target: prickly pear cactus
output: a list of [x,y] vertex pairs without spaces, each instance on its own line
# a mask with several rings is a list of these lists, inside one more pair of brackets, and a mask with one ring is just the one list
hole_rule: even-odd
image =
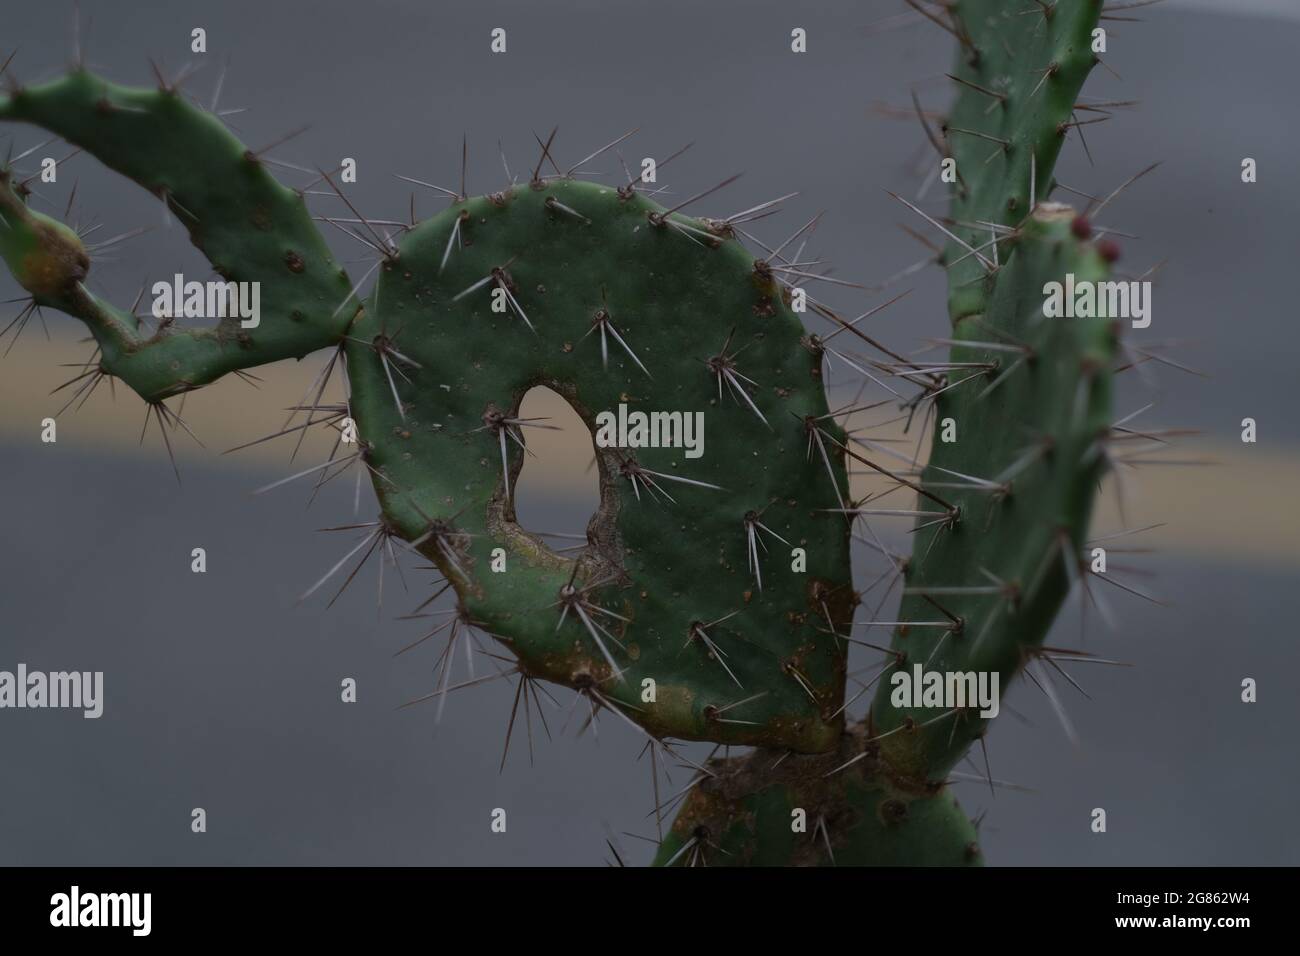
[[[957,164],[950,218],[929,223],[945,235],[953,348],[947,363],[916,363],[880,346],[867,378],[921,389],[901,404],[935,424],[934,454],[920,477],[851,437],[828,405],[821,377],[830,334],[804,330],[797,254],[745,248],[732,219],[697,218],[684,210],[702,195],[667,209],[630,182],[602,187],[560,172],[546,147],[529,181],[481,198],[456,195],[447,210],[394,236],[356,215],[347,230],[380,253],[375,284],[364,304],[328,251],[299,193],[278,184],[261,157],[176,91],[120,88],[79,68],[65,78],[0,97],[0,118],[38,124],[82,148],[160,197],[225,280],[261,284],[262,316],[251,328],[229,318],[213,329],[146,328],[135,314],[99,300],[84,284],[93,257],[75,232],[29,207],[25,187],[7,168],[0,176],[0,254],[37,307],[55,307],[87,323],[99,347],[79,389],[116,376],[168,418],[166,399],[242,369],[331,347],[348,374],[348,404],[311,409],[329,423],[356,422],[354,458],[371,475],[382,513],[349,558],[405,542],[435,563],[457,595],[457,623],[494,635],[515,659],[510,674],[567,685],[636,727],[666,753],[668,738],[754,746],[752,753],[703,766],[657,856],[658,864],[967,864],[981,861],[975,831],[945,785],[950,768],[988,728],[977,707],[896,706],[889,676],[914,669],[997,674],[1005,687],[1044,638],[1073,572],[1103,462],[1116,329],[1098,321],[1043,318],[1045,283],[1103,278],[1107,265],[1072,210],[1048,202],[1054,163],[1088,69],[1099,0],[1055,3],[1026,11],[995,0],[954,0],[933,16],[959,38],[957,101],[934,143]],[[852,496],[845,464],[861,465],[915,500],[912,557],[897,562],[905,587],[886,667],[865,722],[845,727],[846,660],[860,598],[852,586],[849,546],[855,528],[872,540],[883,509]],[[523,394],[541,384],[565,397],[592,431],[602,499],[576,557],[557,553],[516,523],[512,489],[538,422],[519,417]],[[816,304],[837,335],[851,324]]]

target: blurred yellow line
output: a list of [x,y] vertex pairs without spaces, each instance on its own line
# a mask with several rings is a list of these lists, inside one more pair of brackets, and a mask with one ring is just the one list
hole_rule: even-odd
[[[1160,529],[1111,542],[1111,547],[1155,548],[1163,554],[1185,554],[1225,561],[1256,561],[1292,565],[1300,562],[1300,507],[1288,506],[1282,491],[1300,488],[1300,450],[1190,440],[1179,443],[1172,453],[1179,458],[1214,459],[1213,465],[1149,465],[1125,473],[1125,522],[1121,521],[1113,480],[1105,484],[1093,529],[1098,536],[1131,527],[1165,523]],[[326,359],[323,352],[300,362],[285,362],[255,370],[262,382],[256,390],[233,376],[187,397],[183,417],[207,447],[199,448],[184,434],[172,439],[179,457],[211,464],[223,450],[282,429],[288,406],[299,403]],[[47,342],[29,330],[7,359],[0,360],[0,440],[7,444],[40,443],[41,420],[56,414],[71,392],[48,393],[80,370],[59,365],[84,360],[91,347],[66,338]],[[65,413],[58,421],[58,446],[162,455],[156,427],[151,425],[144,452],[135,450],[145,415],[141,401],[121,386],[112,402],[105,383],[79,411]],[[562,431],[535,430],[527,436],[535,455],[527,469],[531,486],[555,495],[592,493],[591,442],[586,432],[569,427]],[[229,456],[238,463],[288,475],[287,458],[295,436],[264,443]],[[577,417],[558,395],[537,391],[527,399],[527,416],[551,416],[558,425],[577,424]],[[301,467],[324,459],[332,440],[322,430],[314,429],[300,458]],[[866,476],[854,478],[855,495],[881,486]],[[875,438],[903,438],[902,434],[873,429]],[[336,381],[325,400],[338,400],[342,391]],[[890,446],[910,450],[908,443]]]
[[[94,346],[58,337],[48,343],[29,327],[8,357],[0,360],[0,438],[7,443],[40,442],[42,419],[57,416],[58,446],[110,450],[130,449],[139,444],[145,417],[145,405],[128,387],[116,382],[115,398],[106,380],[79,409],[80,398],[64,415],[57,415],[81,382],[52,394],[55,389],[78,374]],[[168,401],[168,407],[178,412],[206,447],[200,447],[181,431],[171,441],[178,458],[210,463],[224,450],[283,429],[290,406],[300,404],[317,373],[324,367],[326,353],[319,353],[299,362],[285,361],[251,371],[260,380],[255,387],[232,375],[202,390]],[[229,456],[234,462],[261,468],[285,466],[296,434],[258,445]],[[321,450],[322,461],[332,443],[323,430],[312,429],[303,450]],[[143,440],[147,451],[162,448],[157,425],[151,422]],[[342,400],[339,382],[333,380],[324,402]]]

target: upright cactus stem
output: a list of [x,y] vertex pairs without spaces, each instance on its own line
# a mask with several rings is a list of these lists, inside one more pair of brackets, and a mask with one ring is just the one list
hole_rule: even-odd
[[[311,407],[328,424],[355,422],[358,444],[323,470],[355,464],[371,476],[381,511],[352,555],[391,554],[396,540],[425,555],[445,577],[458,602],[434,698],[445,702],[458,635],[472,627],[496,637],[515,661],[504,677],[565,685],[672,757],[669,740],[697,740],[755,748],[700,769],[656,857],[656,864],[980,864],[976,831],[947,787],[952,767],[987,730],[990,717],[973,700],[949,707],[895,696],[898,679],[920,671],[995,676],[1001,689],[1036,655],[1075,574],[1106,452],[1118,326],[1104,320],[1046,318],[1042,304],[1048,282],[1103,280],[1108,265],[1072,209],[1050,202],[1053,169],[1089,68],[1101,0],[952,0],[927,14],[959,38],[954,105],[931,140],[955,171],[949,216],[941,222],[912,207],[944,234],[952,349],[947,363],[916,364],[809,299],[835,332],[805,330],[793,252],[747,249],[735,221],[692,216],[704,194],[665,209],[632,182],[607,186],[542,172],[550,144],[529,181],[480,198],[457,195],[443,212],[389,235],[358,215],[346,229],[377,252],[373,290],[363,304],[311,219],[303,193],[278,184],[263,157],[176,91],[122,88],[84,71],[0,97],[0,119],[29,122],[62,136],[162,199],[224,281],[259,284],[261,315],[252,325],[228,317],[212,328],[148,327],[139,315],[104,302],[86,288],[96,250],[65,225],[32,209],[13,171],[0,171],[0,254],[36,307],[57,308],[85,322],[98,342],[97,373],[120,378],[154,406],[234,371],[330,348],[349,379],[345,405]],[[556,551],[517,523],[514,490],[536,420],[521,416],[524,394],[540,384],[564,396],[592,433],[601,500],[576,555]],[[847,464],[867,466],[914,518],[911,558],[884,555],[905,587],[866,718],[849,724],[846,699],[847,659],[858,604],[849,558],[853,531],[876,543],[877,505],[853,497]],[[830,409],[822,378],[833,335],[852,327],[879,355],[861,360],[873,389],[886,380],[921,391],[907,399],[892,385],[878,395],[933,426],[932,456],[920,475],[842,428],[853,408]]]
[[[951,519],[917,528],[913,559],[907,566],[899,621],[946,620],[944,627],[899,626],[891,647],[900,654],[899,668],[998,674],[1004,688],[1046,635],[1078,566],[1110,422],[1110,371],[1115,353],[1117,327],[1097,320],[1058,320],[1043,317],[1043,286],[1072,272],[1078,281],[1099,281],[1107,272],[1101,254],[1073,236],[1071,209],[1041,203],[1017,229],[1014,248],[1005,252],[986,311],[957,320],[950,362],[972,381],[939,395],[935,405],[936,433],[922,485],[942,489],[952,506]],[[971,706],[936,723],[933,709],[893,706],[888,680],[882,681],[870,714],[886,762],[899,774],[923,784],[940,780],[987,727]],[[940,439],[946,421],[955,426],[955,441]]]
[[[1090,42],[1102,9],[1100,0],[1045,4],[1039,16],[993,0],[961,0],[951,9],[963,41],[957,69],[958,95],[944,131],[959,177],[952,199],[952,239],[945,248],[953,338],[950,376],[965,383],[939,392],[935,402],[932,453],[921,484],[942,489],[951,506],[950,521],[919,520],[899,621],[923,621],[940,614],[947,628],[899,626],[892,644],[905,668],[920,663],[934,671],[998,673],[1002,688],[1041,643],[1063,600],[1083,545],[1111,418],[1110,374],[1119,328],[1109,321],[1047,319],[1043,309],[1045,285],[1073,273],[1078,283],[1101,281],[1108,267],[1094,246],[1079,237],[1069,208],[1039,201],[1052,190],[1051,175],[1084,79],[1096,60]],[[891,705],[891,686],[882,680],[870,714],[886,760],[900,776],[925,782],[940,780],[987,727],[970,708],[921,728],[934,713]]]

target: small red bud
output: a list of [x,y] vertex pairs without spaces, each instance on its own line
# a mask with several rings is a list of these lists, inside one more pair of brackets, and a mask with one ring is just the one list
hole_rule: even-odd
[[1080,215],[1075,217],[1071,224],[1071,230],[1074,236],[1081,240],[1086,240],[1090,238],[1092,231],[1090,223],[1084,216]]
[[1121,252],[1119,245],[1113,241],[1104,239],[1098,241],[1096,244],[1097,251],[1106,263],[1114,263],[1120,258]]

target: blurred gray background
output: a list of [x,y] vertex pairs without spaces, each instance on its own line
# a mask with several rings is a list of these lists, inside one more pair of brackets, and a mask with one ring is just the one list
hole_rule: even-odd
[[[67,711],[0,711],[0,864],[601,864],[612,831],[630,864],[648,861],[655,828],[649,774],[635,733],[609,718],[580,738],[563,689],[531,768],[519,727],[504,772],[497,772],[514,687],[499,682],[454,694],[435,729],[432,706],[396,707],[433,689],[436,641],[395,660],[421,623],[393,621],[426,596],[430,574],[408,569],[409,595],[388,575],[383,617],[376,615],[373,566],[333,608],[295,599],[351,545],[316,529],[351,518],[351,489],[332,485],[307,511],[305,487],[253,498],[246,492],[292,471],[286,459],[219,457],[234,441],[184,453],[179,490],[154,433],[142,450],[116,437],[141,421],[133,396],[97,394],[86,411],[61,418],[58,445],[41,445],[37,427],[52,365],[85,357],[79,327],[52,315],[50,344],[33,325],[0,367],[0,668],[104,670],[108,701],[98,722]],[[1289,408],[1298,341],[1294,296],[1300,138],[1288,65],[1300,43],[1295,5],[1259,2],[1220,16],[1203,3],[1171,3],[1137,11],[1144,23],[1111,22],[1107,65],[1088,80],[1087,97],[1141,103],[1085,130],[1092,163],[1073,134],[1058,167],[1061,182],[1102,196],[1155,159],[1164,164],[1106,208],[1103,224],[1129,233],[1122,265],[1136,275],[1161,261],[1152,328],[1134,337],[1210,374],[1206,379],[1162,367],[1147,386],[1131,375],[1118,402],[1121,415],[1156,401],[1142,421],[1201,430],[1185,457],[1218,459],[1209,469],[1158,468],[1130,526],[1177,519],[1155,554],[1124,555],[1133,582],[1166,598],[1167,608],[1108,593],[1120,625],[1111,632],[1070,605],[1049,641],[1132,662],[1133,668],[1079,667],[1073,671],[1092,697],[1064,696],[1081,745],[1071,746],[1043,696],[1023,682],[1013,689],[988,747],[994,776],[1033,792],[955,784],[967,811],[982,814],[986,858],[993,864],[1297,864],[1300,841],[1291,823],[1297,782],[1296,505],[1300,424]],[[882,189],[914,197],[929,158],[914,119],[898,118],[914,88],[928,109],[946,105],[950,38],[894,2],[425,3],[411,2],[82,2],[82,41],[89,64],[121,82],[151,84],[150,55],[172,76],[190,61],[190,29],[205,27],[210,51],[186,87],[206,103],[228,59],[220,108],[250,108],[228,120],[256,149],[307,123],[311,128],[269,154],[309,168],[356,157],[361,177],[348,194],[371,217],[403,219],[410,191],[393,173],[456,186],[462,133],[469,139],[471,192],[503,185],[499,139],[513,173],[524,178],[538,156],[533,137],[559,125],[554,154],[568,165],[635,125],[628,161],[696,144],[661,177],[680,198],[742,170],[745,177],[699,212],[726,214],[798,188],[792,208],[755,229],[770,242],[827,208],[811,251],[833,257],[840,277],[877,282],[925,255],[895,224],[909,217]],[[104,223],[100,236],[153,225],[95,271],[97,288],[128,304],[145,278],[208,270],[151,198],[79,156],[42,195],[60,214],[76,179],[75,218]],[[2,2],[0,58],[20,44],[13,70],[26,83],[54,75],[72,57],[72,4]],[[520,488],[522,523],[538,530],[581,531],[592,505],[591,489],[544,478],[544,461]],[[944,330],[943,275],[927,269],[898,286],[917,290],[880,318],[880,332],[907,349]],[[833,289],[822,296],[856,315],[881,297]],[[260,393],[226,386],[232,426]],[[42,142],[39,131],[9,126],[17,152]],[[1236,440],[1243,416],[1261,422],[1258,447]],[[508,54],[488,54],[488,31],[508,29]],[[1259,704],[1239,703],[1240,680],[1260,680]],[[190,548],[207,548],[209,573],[190,573]],[[809,53],[788,52],[793,26],[808,30]],[[1106,807],[1110,832],[1091,834],[1089,812]],[[208,833],[190,833],[190,808],[207,809]],[[339,702],[342,678],[358,680],[359,703]],[[1244,156],[1258,160],[1259,183],[1240,183]],[[508,833],[489,832],[494,807],[508,810]],[[427,190],[416,197],[421,216],[443,205]],[[346,260],[365,249],[328,237]],[[619,167],[609,154],[591,164],[612,176]],[[6,274],[0,298],[19,295]]]

